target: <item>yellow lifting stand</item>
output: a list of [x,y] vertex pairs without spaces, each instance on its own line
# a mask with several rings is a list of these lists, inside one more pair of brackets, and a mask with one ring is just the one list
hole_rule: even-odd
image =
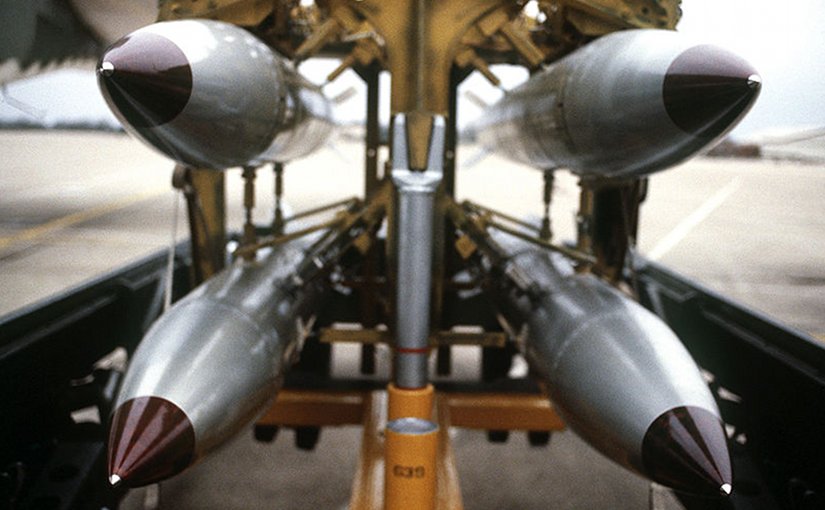
[[[421,390],[405,390],[391,385],[383,391],[282,390],[269,411],[260,418],[256,425],[287,427],[363,425],[361,453],[353,482],[349,510],[462,510],[463,506],[458,474],[449,435],[450,427],[487,430],[558,431],[565,427],[545,394],[479,393],[436,392],[431,385]],[[417,418],[414,425],[421,426],[421,421],[433,423],[433,428],[414,428],[412,435],[396,433],[388,424],[403,418]]]
[[427,510],[436,510],[437,467],[439,426],[432,421],[433,409],[434,388],[431,384],[419,389],[408,389],[398,388],[392,382],[388,386],[388,417],[384,438],[384,509],[389,510],[405,508]]

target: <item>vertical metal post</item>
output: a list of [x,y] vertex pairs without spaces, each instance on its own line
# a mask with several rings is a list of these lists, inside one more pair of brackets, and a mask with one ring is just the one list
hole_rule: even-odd
[[635,245],[638,224],[639,208],[643,195],[644,187],[640,179],[597,186],[594,190],[593,204],[592,251],[597,260],[593,271],[610,281],[617,282],[623,279],[628,250]]
[[554,169],[546,169],[543,174],[544,181],[543,206],[543,214],[540,233],[541,240],[542,239],[549,242],[552,238],[552,232],[550,216],[550,209],[552,201],[552,196],[554,184]]
[[453,198],[455,197],[456,177],[456,163],[457,155],[456,151],[458,138],[457,121],[458,110],[457,106],[458,100],[457,88],[466,75],[463,75],[461,70],[455,66],[452,67],[450,78],[450,83],[448,107],[449,107],[445,131],[445,140],[444,163],[443,174],[444,172],[444,193]]
[[198,285],[221,270],[225,264],[226,224],[225,212],[226,206],[224,173],[219,171],[178,166],[174,170],[173,185],[183,190],[186,197],[193,258],[193,284]]
[[[365,144],[365,199],[372,197],[378,189],[380,184],[378,176],[378,156],[381,143],[380,136],[379,108],[380,86],[380,66],[374,62],[359,73],[366,83],[367,89],[367,104]],[[377,271],[379,253],[377,244],[373,243],[365,255],[363,268],[364,286],[361,290],[361,300],[362,323],[365,328],[373,328],[377,323],[376,310],[378,306],[376,296],[375,280]],[[360,371],[364,374],[374,374],[376,364],[376,350],[375,345],[366,343],[361,345],[361,356]]]
[[[255,187],[256,169],[253,167],[244,167],[243,171],[244,185],[244,197],[245,219],[244,229],[242,243],[245,247],[255,244],[257,238],[252,216],[252,212],[255,205]],[[254,259],[256,253],[250,252],[244,257],[248,260]]]
[[367,86],[366,138],[365,143],[365,198],[369,198],[379,187],[378,173],[378,151],[380,147],[379,97],[380,93],[380,67],[376,64],[372,64],[364,71],[363,76]]
[[428,384],[428,370],[431,290],[432,286],[433,228],[436,191],[442,179],[445,126],[443,117],[436,116],[429,142],[428,163],[427,170],[410,168],[408,137],[406,119],[402,114],[394,118],[393,139],[393,161],[392,178],[398,194],[396,309],[396,333],[394,382],[397,387],[405,389],[423,388]]
[[[447,218],[443,207],[437,207],[435,240],[439,243],[435,246],[433,276],[434,280],[433,302],[432,311],[434,324],[441,329],[449,329],[444,312],[447,283],[457,264],[455,251],[451,248],[455,234],[453,225]],[[451,69],[448,108],[445,133],[444,175],[441,193],[451,198],[455,198],[456,178],[457,140],[458,136],[457,125],[457,118],[458,86],[467,75],[456,66]],[[439,346],[437,350],[437,359],[436,370],[438,375],[445,376],[450,374],[452,370],[452,350],[450,346]]]
[[277,162],[273,166],[274,176],[274,212],[272,228],[273,235],[279,235],[283,234],[284,228],[283,203],[283,177],[284,167],[283,163]]
[[[580,180],[580,204],[576,219],[577,225],[577,247],[580,252],[589,255],[593,254],[593,219],[594,210],[595,192],[591,183],[585,180]],[[577,272],[588,272],[592,269],[590,264],[581,263],[576,268]]]

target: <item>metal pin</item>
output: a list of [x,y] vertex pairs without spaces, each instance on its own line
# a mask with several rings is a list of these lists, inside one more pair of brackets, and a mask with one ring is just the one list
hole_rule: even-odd
[[98,73],[105,77],[109,77],[113,75],[115,70],[114,64],[108,61],[103,61],[98,68]]

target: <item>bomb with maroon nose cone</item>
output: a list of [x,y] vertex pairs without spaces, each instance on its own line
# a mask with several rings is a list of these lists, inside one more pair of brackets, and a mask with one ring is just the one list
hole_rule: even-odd
[[319,282],[308,283],[297,289],[290,281],[296,269],[306,256],[307,239],[300,239],[275,248],[270,254],[250,262],[239,260],[197,288],[160,317],[146,334],[131,360],[115,403],[115,411],[110,421],[108,452],[109,479],[112,484],[133,487],[159,482],[180,472],[201,459],[237,432],[263,410],[275,396],[305,332],[302,324],[308,323],[321,305],[327,288]]
[[319,88],[302,78],[290,63],[248,32],[232,24],[207,20],[182,20],[152,24],[127,35],[105,51],[98,65],[98,80],[101,91],[110,108],[129,133],[182,164],[214,169],[288,161],[308,155],[326,142],[333,127],[330,104]]
[[726,435],[717,405],[697,366],[672,330],[656,316],[628,297],[593,275],[576,273],[571,265],[561,257],[500,235],[496,238],[508,255],[508,271],[520,274],[530,289],[541,289],[530,296],[515,292],[498,292],[497,296],[517,330],[523,331],[523,350],[533,372],[545,382],[551,400],[570,428],[596,449],[619,464],[654,481],[682,492],[709,497],[728,497],[733,491],[733,475]]
[[507,156],[516,161],[542,169],[565,168],[584,177],[639,177],[670,167],[710,147],[734,127],[752,107],[761,89],[761,80],[754,68],[740,57],[716,46],[697,44],[683,34],[667,30],[640,29],[611,33],[588,44],[534,75],[485,111],[476,128],[480,142],[489,150]]

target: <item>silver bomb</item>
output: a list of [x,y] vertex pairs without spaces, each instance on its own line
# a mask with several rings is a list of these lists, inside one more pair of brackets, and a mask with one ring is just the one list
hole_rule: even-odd
[[297,288],[288,279],[306,256],[300,240],[279,247],[260,261],[238,261],[199,287],[167,312],[153,325],[140,344],[130,363],[117,399],[109,436],[109,474],[111,483],[138,486],[160,481],[181,471],[227,439],[263,410],[274,397],[282,382],[284,372],[304,334],[302,323],[319,308],[325,286],[310,283]]
[[107,49],[98,63],[98,82],[103,95],[112,111],[131,134],[180,163],[203,168],[221,169],[275,161],[284,162],[307,155],[326,142],[332,130],[331,107],[320,89],[301,77],[290,63],[248,32],[232,24],[207,20],[183,20],[152,24],[129,34]]
[[616,32],[595,40],[534,75],[485,111],[476,127],[479,140],[488,150],[505,155],[516,161],[542,169],[566,168],[582,176],[609,177],[642,176],[674,165],[709,147],[735,126],[755,102],[761,87],[761,79],[752,66],[736,55],[712,45],[696,45],[686,35],[666,30],[641,29]]
[[528,279],[531,287],[540,290],[540,297],[512,294],[503,296],[506,309],[516,310],[527,330],[523,348],[531,368],[545,381],[552,401],[571,428],[597,450],[621,465],[669,487],[699,495],[729,495],[732,490],[732,471],[726,436],[717,406],[694,361],[673,332],[656,316],[595,276],[575,273],[569,263],[559,256],[507,239],[500,239],[510,255],[507,263]]

